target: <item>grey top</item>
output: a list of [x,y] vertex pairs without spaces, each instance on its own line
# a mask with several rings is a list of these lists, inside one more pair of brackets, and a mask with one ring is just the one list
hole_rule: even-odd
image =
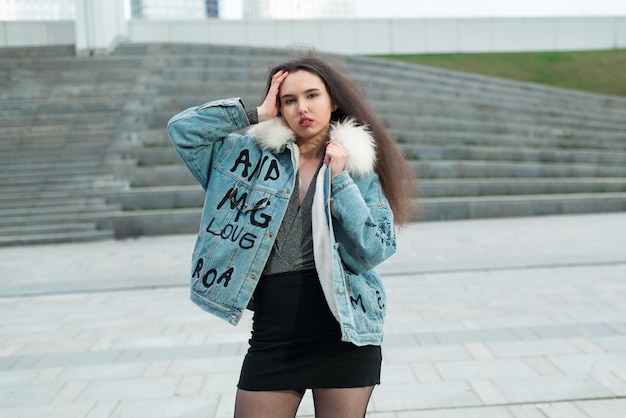
[[[301,206],[299,203],[299,188],[296,187],[291,197],[282,223],[280,227],[273,247],[263,273],[265,275],[315,268],[313,252],[312,225],[311,212],[316,180],[321,164],[311,181]],[[296,172],[296,185],[299,181],[299,177]]]

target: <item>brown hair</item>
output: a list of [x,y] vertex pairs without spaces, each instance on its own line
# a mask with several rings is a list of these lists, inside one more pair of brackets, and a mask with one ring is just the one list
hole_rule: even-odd
[[376,172],[380,180],[381,186],[394,214],[394,222],[399,225],[405,225],[418,215],[418,210],[414,198],[417,193],[417,181],[414,170],[408,163],[404,155],[378,116],[366,101],[364,92],[360,85],[346,75],[332,67],[330,63],[311,51],[309,51],[299,57],[271,68],[269,72],[265,94],[269,91],[272,76],[280,70],[291,72],[303,70],[313,73],[320,77],[325,85],[333,104],[337,105],[337,109],[331,114],[331,121],[343,120],[348,117],[354,118],[359,124],[367,126],[376,142],[376,151],[377,155]]

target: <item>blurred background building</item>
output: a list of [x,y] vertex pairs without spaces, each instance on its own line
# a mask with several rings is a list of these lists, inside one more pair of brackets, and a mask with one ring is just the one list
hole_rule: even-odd
[[76,13],[76,0],[0,0],[0,20],[70,20],[75,19]]
[[244,0],[243,5],[243,19],[308,19],[331,18],[353,18],[356,16],[354,0],[248,0]]
[[[127,0],[127,6],[130,12],[130,17],[134,19],[202,19],[208,17],[219,17],[218,0]],[[72,20],[76,18],[76,4],[78,0],[0,0],[0,20],[12,21],[17,20],[27,21],[34,20]]]
[[201,19],[207,17],[218,17],[219,13],[218,8],[218,0],[131,0],[131,17],[134,19]]

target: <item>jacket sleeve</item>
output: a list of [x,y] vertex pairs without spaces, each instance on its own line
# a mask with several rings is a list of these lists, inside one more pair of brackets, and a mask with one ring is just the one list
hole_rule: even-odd
[[208,102],[200,106],[190,108],[171,118],[167,124],[168,133],[177,151],[192,174],[205,190],[207,189],[209,174],[213,157],[235,139],[228,135],[250,125],[245,113],[243,103],[239,97]]
[[369,175],[356,181],[347,173],[343,172],[331,180],[331,211],[335,236],[338,244],[338,250],[343,263],[352,273],[359,274],[372,269],[396,252],[396,238],[392,211],[384,195],[376,174]]

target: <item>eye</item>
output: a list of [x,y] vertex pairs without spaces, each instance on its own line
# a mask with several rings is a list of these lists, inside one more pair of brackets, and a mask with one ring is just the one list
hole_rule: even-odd
[[309,96],[309,98],[314,98],[319,96],[319,94],[317,93],[310,93]]
[[289,98],[284,100],[284,104],[291,104],[295,102],[295,99],[291,98]]

